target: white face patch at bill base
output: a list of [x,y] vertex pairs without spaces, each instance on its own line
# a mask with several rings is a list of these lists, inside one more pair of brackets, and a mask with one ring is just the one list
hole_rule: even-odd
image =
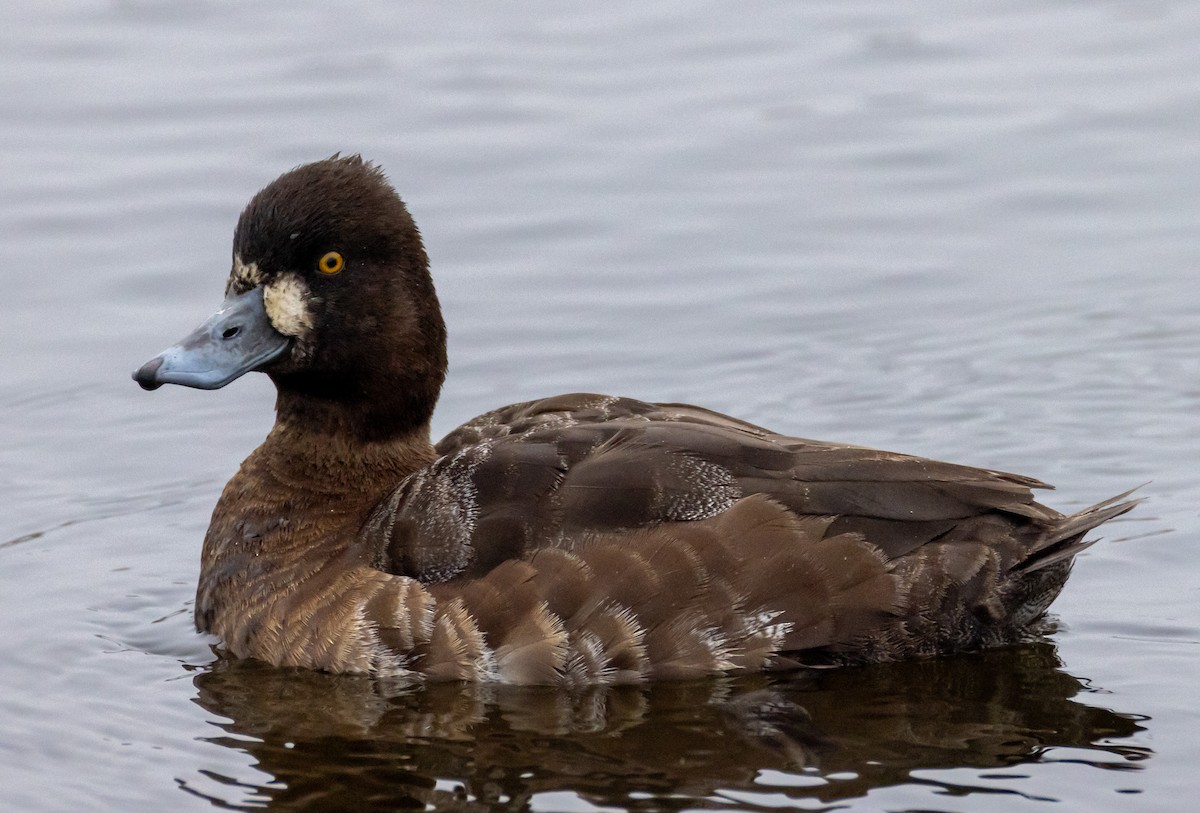
[[264,288],[264,304],[266,313],[273,327],[282,335],[299,338],[305,336],[313,326],[313,320],[309,305],[311,298],[311,293],[305,282],[294,274],[285,274],[269,282]]
[[263,283],[263,277],[257,262],[245,263],[239,255],[235,254],[227,291],[231,288],[243,293]]

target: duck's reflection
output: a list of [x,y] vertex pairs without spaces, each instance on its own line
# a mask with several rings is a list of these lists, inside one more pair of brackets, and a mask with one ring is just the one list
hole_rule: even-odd
[[[1008,767],[1041,761],[1054,746],[1084,749],[1083,759],[1099,768],[1135,768],[1151,751],[1119,742],[1141,730],[1144,719],[1073,701],[1085,686],[1062,671],[1052,644],[1038,643],[971,656],[810,673],[786,679],[755,678],[568,693],[544,689],[447,685],[401,689],[362,679],[272,669],[250,662],[223,661],[195,677],[198,704],[231,722],[214,723],[228,732],[212,741],[249,753],[274,780],[252,789],[228,779],[229,795],[213,801],[223,807],[291,809],[524,809],[535,794],[567,789],[594,803],[632,809],[710,808],[728,790],[778,793],[817,802],[859,797],[875,788],[905,784],[915,769]],[[772,771],[788,780],[768,788],[761,778]]]

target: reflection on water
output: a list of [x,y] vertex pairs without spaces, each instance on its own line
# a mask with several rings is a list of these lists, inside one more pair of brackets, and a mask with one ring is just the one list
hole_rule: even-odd
[[[250,754],[267,777],[260,782],[208,774],[203,782],[181,778],[183,788],[228,808],[396,810],[434,806],[440,810],[516,809],[618,805],[627,809],[779,807],[780,794],[807,807],[862,797],[873,790],[907,783],[940,784],[947,794],[1029,793],[1016,766],[1056,759],[1054,749],[1070,748],[1072,761],[1099,769],[1137,769],[1152,751],[1120,743],[1143,729],[1146,719],[1077,702],[1086,684],[1062,671],[1053,645],[1038,643],[971,656],[810,673],[779,679],[759,678],[568,692],[551,689],[446,685],[392,690],[373,680],[270,669],[254,663],[222,660],[194,677],[198,704],[217,716],[224,734],[210,741]],[[977,776],[977,787],[914,778],[914,770],[961,768],[1005,770],[1003,774]]]

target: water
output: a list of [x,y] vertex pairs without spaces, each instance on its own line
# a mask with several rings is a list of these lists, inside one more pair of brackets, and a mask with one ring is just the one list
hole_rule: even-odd
[[[1173,810],[1191,805],[1200,615],[1193,543],[1198,527],[1197,228],[1200,224],[1200,10],[1186,3],[670,3],[458,8],[437,3],[16,2],[0,8],[0,231],[4,292],[0,329],[0,618],[0,809],[30,811],[89,810],[498,808],[585,811],[620,809]],[[248,196],[285,168],[339,151],[360,151],[385,165],[424,230],[451,332],[451,374],[435,424],[437,434],[494,405],[577,388],[698,403],[794,434],[866,444],[1036,475],[1061,486],[1049,502],[1069,510],[1144,482],[1148,502],[1083,555],[1055,611],[1062,622],[1046,643],[975,656],[767,681],[761,678],[579,695],[444,687],[396,695],[367,680],[282,672],[220,659],[189,623],[200,543],[218,489],[270,427],[270,383],[251,376],[218,393],[137,390],[128,372],[205,317],[220,300],[234,220]]]

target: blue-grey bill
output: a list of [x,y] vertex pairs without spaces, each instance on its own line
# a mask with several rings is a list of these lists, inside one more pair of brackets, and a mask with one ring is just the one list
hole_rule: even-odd
[[218,389],[244,374],[262,368],[288,350],[290,339],[275,330],[266,314],[262,287],[257,287],[245,293],[228,296],[220,309],[183,340],[159,354],[133,373],[133,378],[143,389],[154,390],[167,382],[202,389]]

